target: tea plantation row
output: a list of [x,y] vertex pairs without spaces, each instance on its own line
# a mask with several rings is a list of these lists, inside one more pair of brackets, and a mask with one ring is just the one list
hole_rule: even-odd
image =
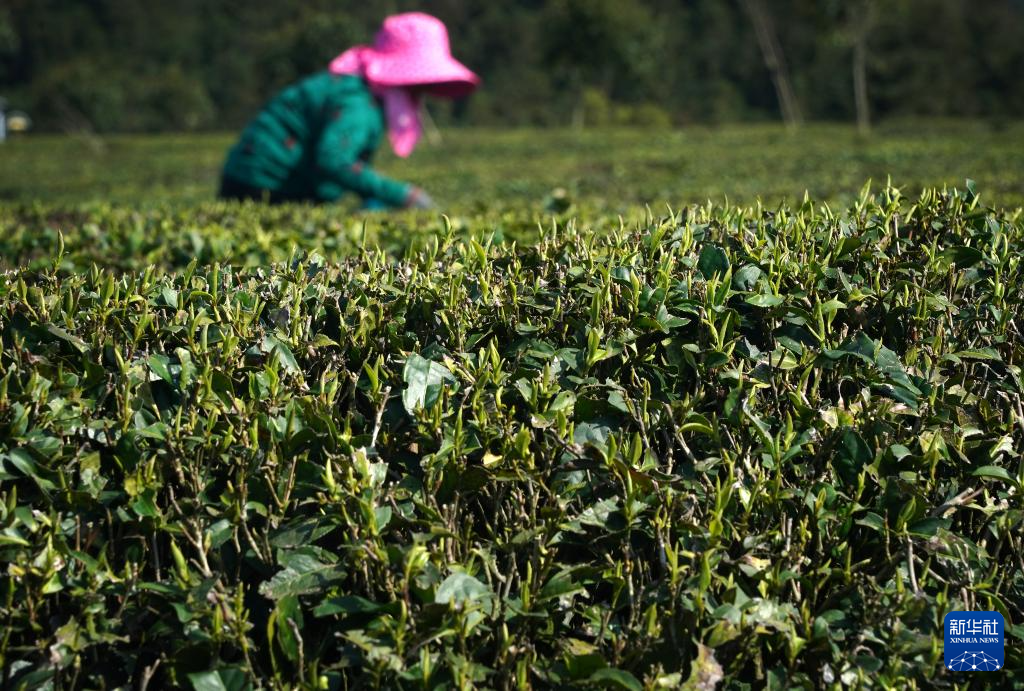
[[2,687],[243,689],[250,686],[328,688],[742,688],[962,686],[970,677],[943,668],[941,619],[949,609],[998,609],[1007,621],[1006,668],[990,680],[1020,685],[1024,668],[1024,482],[1021,386],[1024,218],[984,207],[972,191],[928,192],[909,200],[892,188],[863,196],[841,214],[809,202],[795,208],[696,207],[628,222],[579,210],[576,220],[538,228],[514,215],[450,223],[405,216],[364,227],[323,210],[214,205],[186,211],[4,207],[0,240],[6,272],[0,285],[0,601]]
[[[694,203],[709,199],[799,199],[805,189],[821,201],[850,203],[865,180],[891,177],[912,190],[958,184],[967,176],[977,180],[988,201],[1002,206],[1024,205],[1024,122],[988,123],[976,120],[880,122],[868,139],[846,124],[808,124],[795,134],[776,122],[657,130],[649,128],[497,129],[447,128],[442,146],[425,141],[409,159],[396,158],[385,146],[375,161],[384,174],[424,186],[446,210],[460,212],[509,204],[519,209],[533,206],[553,187],[566,187],[576,198],[600,202],[616,212],[626,206]],[[0,161],[0,200],[75,204],[104,199],[140,209],[155,203],[200,204],[214,196],[225,154],[238,133],[82,137],[39,135],[9,138]]]

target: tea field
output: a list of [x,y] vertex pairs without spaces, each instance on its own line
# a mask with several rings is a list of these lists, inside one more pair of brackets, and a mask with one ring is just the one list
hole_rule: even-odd
[[[382,172],[422,185],[449,212],[483,212],[499,207],[517,209],[537,206],[553,188],[565,188],[574,200],[594,203],[614,215],[648,203],[660,214],[667,203],[677,207],[711,200],[749,203],[759,198],[773,204],[784,198],[798,202],[807,190],[814,199],[849,205],[868,178],[882,185],[888,177],[909,190],[962,184],[967,177],[977,181],[988,203],[1014,207],[1024,204],[1024,122],[995,124],[968,121],[883,123],[868,140],[846,125],[811,124],[795,135],[774,124],[698,127],[670,130],[445,130],[440,145],[424,141],[410,159],[396,159],[384,146],[378,157]],[[189,135],[121,136],[91,140],[43,135],[12,139],[0,149],[0,200],[68,204],[103,201],[139,208],[165,202],[192,204],[211,200],[220,168],[232,135]]]
[[[530,688],[655,689],[1024,687],[1024,337],[1024,175],[1019,137],[953,124],[930,133],[891,131],[866,144],[840,127],[819,126],[797,140],[768,126],[664,134],[671,146],[630,131],[573,138],[564,133],[446,133],[446,150],[383,165],[436,191],[448,213],[357,214],[350,207],[271,207],[209,202],[222,137],[116,139],[98,154],[73,141],[33,137],[2,149],[0,220],[0,688],[365,689]],[[974,674],[945,669],[942,617],[959,609],[998,610],[1006,620],[1005,670]]]

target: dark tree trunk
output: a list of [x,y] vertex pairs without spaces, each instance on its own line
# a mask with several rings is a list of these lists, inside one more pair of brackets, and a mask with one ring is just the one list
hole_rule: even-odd
[[779,43],[772,19],[762,0],[742,0],[742,5],[749,16],[753,25],[766,67],[771,77],[778,99],[784,122],[792,129],[798,127],[803,121],[800,107],[792,88],[782,48]]
[[869,134],[871,128],[870,109],[868,99],[866,69],[866,36],[860,36],[854,46],[853,57],[853,77],[858,131],[863,135]]
[[874,21],[874,8],[871,0],[865,0],[854,11],[852,37],[852,64],[854,95],[858,131],[865,136],[871,132],[871,119],[867,80],[867,62],[868,40]]

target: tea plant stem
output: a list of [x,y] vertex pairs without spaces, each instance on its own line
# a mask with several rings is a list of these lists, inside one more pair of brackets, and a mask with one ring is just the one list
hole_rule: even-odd
[[377,410],[371,437],[370,446],[372,448],[376,448],[377,440],[381,427],[382,418],[387,404],[389,395],[391,390],[391,386],[385,386],[381,393],[381,402]]
[[139,691],[147,691],[149,684],[162,662],[162,658],[158,658],[153,664],[146,666],[143,670],[139,683]]
[[914,556],[912,543],[912,539],[908,536],[906,539],[906,560],[908,567],[909,578],[910,578],[912,589],[915,596],[920,596],[921,591],[917,581],[914,563]]

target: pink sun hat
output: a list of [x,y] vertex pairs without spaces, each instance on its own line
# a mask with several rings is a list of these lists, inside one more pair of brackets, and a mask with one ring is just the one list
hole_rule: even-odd
[[433,95],[451,98],[466,96],[480,84],[480,78],[451,55],[447,29],[442,21],[426,13],[410,12],[389,16],[384,20],[372,46],[359,45],[347,50],[332,61],[328,69],[335,74],[358,74],[364,77],[370,85],[379,88],[420,86]]

